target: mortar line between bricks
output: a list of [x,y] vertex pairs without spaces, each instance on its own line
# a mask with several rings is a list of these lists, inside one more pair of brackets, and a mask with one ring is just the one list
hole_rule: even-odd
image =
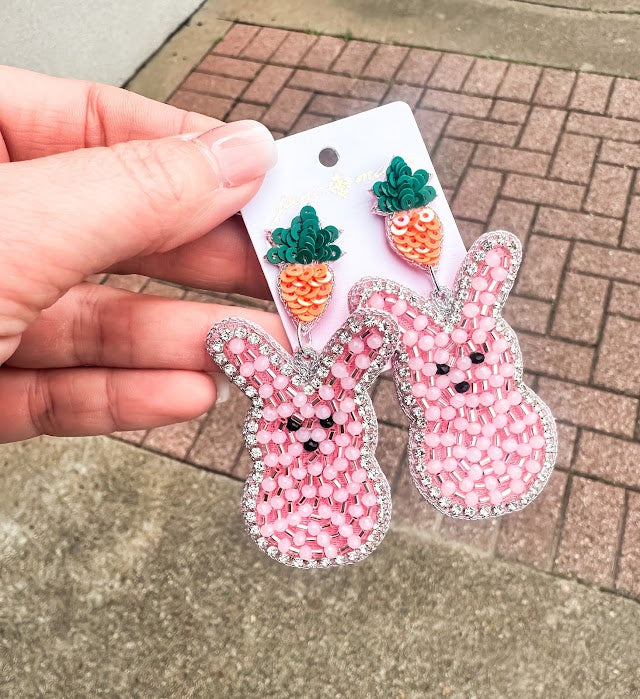
[[528,109],[526,117],[521,126],[515,141],[515,147],[520,148],[521,142],[524,136],[526,129],[530,122],[534,107],[535,107],[534,99],[542,79],[543,71],[541,68],[534,87],[531,93],[531,98],[524,103],[528,105]]
[[629,501],[629,495],[628,490],[625,489],[621,516],[620,518],[618,534],[616,544],[616,552],[615,554],[612,575],[614,589],[617,588],[617,582],[619,576],[626,525],[628,517]]
[[[639,398],[638,393],[622,391],[618,389],[611,388],[605,385],[595,383],[589,384],[570,378],[561,378],[543,371],[531,371],[530,373],[541,376],[540,377],[569,384],[581,388],[591,388],[598,391],[623,398],[632,399],[638,403]],[[611,432],[611,434],[619,434],[617,433]]]
[[605,293],[602,316],[599,323],[597,339],[592,362],[592,366],[590,371],[588,380],[590,385],[596,386],[595,375],[597,366],[599,362],[601,349],[605,330],[609,316],[608,311],[611,299],[613,287],[613,281],[609,280]]
[[569,244],[559,277],[560,283],[556,296],[553,298],[548,320],[549,327],[553,327],[557,313],[560,299],[565,284],[570,262],[575,244],[573,239]]
[[[603,139],[599,137],[596,147],[592,168],[588,182],[584,187],[584,191],[580,207],[580,211],[586,214],[592,213],[586,209],[586,205],[589,194],[590,194],[593,183],[593,177],[596,166],[600,161],[600,155],[602,147]],[[623,226],[621,226],[621,234],[622,232]]]
[[[470,141],[473,145],[470,156],[465,164],[454,188],[449,205],[453,215],[454,205],[457,199],[460,190],[465,181],[470,168],[475,167],[473,163],[479,143],[475,141]],[[451,118],[450,114],[443,126],[441,135],[439,136],[437,146],[439,146],[442,138],[447,137],[446,132]],[[486,229],[488,218],[482,220],[473,218],[464,219],[471,222],[477,222],[483,225]],[[434,147],[434,154],[436,150],[436,147]],[[459,217],[454,217],[454,219]]]
[[551,548],[551,564],[550,571],[558,574],[556,567],[556,562],[562,538],[568,505],[573,483],[573,474],[569,471],[565,488],[563,495],[562,501]]
[[632,202],[633,195],[638,179],[638,170],[631,168],[632,175],[629,188],[626,199],[622,219],[622,224],[620,228],[618,243],[618,247],[622,249],[624,239],[624,235],[628,224],[629,214]]
[[[569,116],[569,109],[563,108],[564,114],[560,130],[559,130],[555,145],[550,154],[550,156],[545,177],[552,179],[551,173],[559,152],[560,146],[564,136],[567,132],[566,126],[567,127]],[[586,196],[587,186],[584,187],[583,200]],[[574,80],[574,86],[577,81],[577,77]],[[568,100],[566,104],[570,104]],[[571,90],[573,92],[573,85]]]
[[604,115],[608,116],[611,103],[611,99],[612,99],[615,88],[617,84],[617,76],[613,76],[613,78],[609,86],[608,91],[607,97],[604,109],[603,114]]

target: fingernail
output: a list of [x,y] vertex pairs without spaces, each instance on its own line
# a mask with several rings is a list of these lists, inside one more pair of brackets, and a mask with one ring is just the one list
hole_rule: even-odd
[[229,400],[230,396],[230,387],[228,379],[224,375],[220,374],[215,374],[213,378],[216,385],[216,405],[221,404]]
[[193,141],[203,148],[213,165],[225,186],[231,187],[243,184],[262,176],[276,164],[277,153],[273,137],[267,128],[258,122],[246,120],[222,125],[196,137]]

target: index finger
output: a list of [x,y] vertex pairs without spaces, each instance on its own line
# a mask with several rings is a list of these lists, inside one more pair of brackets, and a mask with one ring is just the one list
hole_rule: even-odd
[[83,81],[58,78],[7,66],[0,66],[0,130],[12,161],[31,159],[87,147],[107,146],[124,141],[154,139],[186,133],[204,132],[220,124],[218,120],[148,99],[120,88]]

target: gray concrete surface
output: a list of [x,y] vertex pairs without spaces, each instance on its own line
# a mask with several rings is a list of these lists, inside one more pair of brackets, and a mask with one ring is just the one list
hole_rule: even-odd
[[335,697],[364,698],[635,697],[640,691],[639,669],[640,607],[637,603],[515,565],[505,565],[425,538],[419,531],[393,528],[377,552],[365,562],[349,568],[309,573],[286,568],[265,558],[243,532],[239,510],[240,484],[105,438],[58,440],[47,438],[0,447],[0,695],[10,697]]
[[0,24],[0,63],[17,66],[60,76],[88,79],[116,85],[122,85],[140,66],[201,4],[203,0],[99,0],[41,0],[37,1],[5,0],[1,3],[2,17]]

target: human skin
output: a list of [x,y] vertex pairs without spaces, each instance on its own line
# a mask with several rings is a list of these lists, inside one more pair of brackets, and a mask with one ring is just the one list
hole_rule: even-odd
[[[209,409],[216,401],[216,382],[203,344],[208,328],[231,313],[228,306],[165,299],[85,282],[86,277],[99,272],[146,275],[198,288],[267,298],[268,290],[244,226],[236,213],[258,190],[265,172],[276,163],[275,146],[266,129],[253,121],[229,124],[149,100],[117,88],[56,78],[0,66],[0,443],[41,435],[86,435],[147,428],[192,419]],[[258,323],[286,345],[284,333],[276,315],[234,307],[233,313]]]

